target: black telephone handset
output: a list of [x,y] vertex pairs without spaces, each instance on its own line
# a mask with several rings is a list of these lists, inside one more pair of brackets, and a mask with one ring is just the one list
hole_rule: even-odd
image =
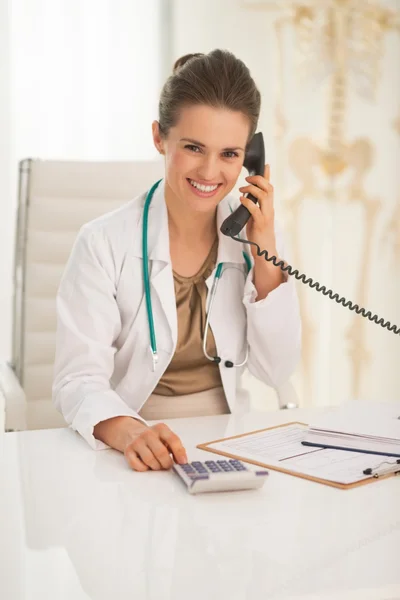
[[[265,163],[265,154],[263,137],[261,132],[254,135],[246,151],[243,166],[247,169],[250,176],[257,175],[264,175]],[[220,230],[226,235],[230,236],[237,235],[243,229],[251,215],[247,208],[243,205],[241,205],[227,217],[222,224]],[[257,199],[251,194],[247,194],[247,197],[257,204]]]
[[[280,267],[283,272],[287,271],[290,275],[294,275],[296,279],[327,296],[331,299],[363,316],[389,330],[396,334],[400,334],[400,327],[385,321],[377,315],[371,316],[371,312],[359,307],[343,297],[340,299],[338,294],[316,282],[295,270],[289,265],[280,260],[275,256],[269,257],[266,250],[261,251],[259,246],[254,242],[236,237],[244,227],[251,215],[246,206],[240,205],[237,209],[230,214],[223,222],[220,228],[222,233],[241,243],[252,245],[256,247],[258,256],[264,256],[265,260],[272,262],[276,267]],[[243,165],[248,171],[250,176],[258,174],[263,175],[265,166],[265,153],[263,137],[261,132],[255,134],[247,148]],[[246,194],[255,204],[258,200],[250,194]]]

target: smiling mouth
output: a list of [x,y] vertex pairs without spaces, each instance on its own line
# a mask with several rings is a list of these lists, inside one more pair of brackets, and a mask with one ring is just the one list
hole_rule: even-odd
[[201,184],[192,179],[186,179],[194,192],[198,195],[205,197],[213,196],[215,194],[222,184],[218,184],[208,185]]

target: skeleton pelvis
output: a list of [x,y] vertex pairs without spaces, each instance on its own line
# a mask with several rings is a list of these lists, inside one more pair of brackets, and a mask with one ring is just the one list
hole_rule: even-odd
[[337,153],[330,151],[320,150],[320,164],[323,170],[327,175],[332,176],[338,175],[344,171],[349,165],[345,157],[347,154],[347,148],[342,146],[341,151]]
[[356,178],[362,177],[372,165],[373,146],[369,140],[365,138],[357,138],[350,144],[341,144],[335,152],[330,151],[320,147],[310,138],[302,137],[294,140],[289,148],[289,165],[300,181],[309,182],[312,180],[312,173],[316,166],[321,168],[327,176],[337,176],[350,167],[354,172]]

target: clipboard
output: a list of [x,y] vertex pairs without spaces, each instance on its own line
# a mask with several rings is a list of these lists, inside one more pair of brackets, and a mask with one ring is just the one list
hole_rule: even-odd
[[199,449],[216,454],[245,462],[267,469],[273,470],[332,487],[344,490],[352,489],[378,481],[383,480],[396,475],[396,473],[390,473],[377,477],[373,475],[362,480],[350,483],[340,483],[291,470],[283,467],[269,464],[259,461],[252,460],[239,455],[220,450],[221,449],[210,448],[209,445],[222,442],[229,440],[242,438],[254,434],[277,429],[293,425],[298,425],[308,427],[308,424],[297,421],[293,421],[287,423],[252,431],[237,435],[215,440],[200,444],[196,446]]

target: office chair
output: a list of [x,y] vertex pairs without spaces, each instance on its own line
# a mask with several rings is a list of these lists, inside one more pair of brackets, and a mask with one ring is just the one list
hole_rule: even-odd
[[18,211],[14,266],[13,331],[12,353],[11,364],[0,364],[0,393],[5,399],[5,430],[36,429],[67,426],[64,419],[53,406],[51,399],[56,326],[55,298],[60,280],[74,241],[81,226],[85,223],[116,208],[144,191],[158,178],[163,176],[164,166],[162,161],[117,162],[84,162],[25,159],[19,165]]

